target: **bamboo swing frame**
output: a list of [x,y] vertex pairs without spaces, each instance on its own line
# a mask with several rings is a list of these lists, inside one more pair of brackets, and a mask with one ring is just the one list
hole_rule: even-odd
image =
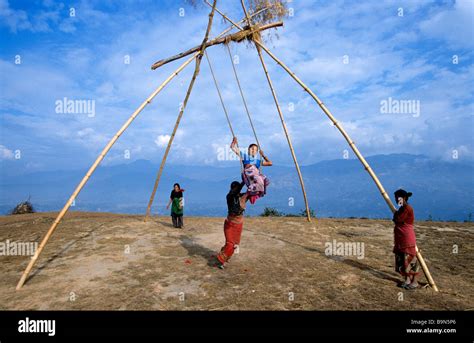
[[[239,22],[247,21],[248,27],[242,28],[239,24],[235,23],[215,7],[218,0],[214,0],[212,5],[206,1],[208,5],[212,7],[205,35],[201,45],[169,58],[158,61],[151,66],[153,70],[165,64],[189,55],[194,54],[180,66],[152,92],[148,98],[139,106],[111,139],[104,148],[78,185],[60,212],[43,238],[38,248],[28,264],[17,285],[16,290],[21,289],[48,241],[80,192],[106,155],[118,139],[140,113],[172,79],[178,75],[182,70],[194,60],[196,60],[195,69],[182,106],[179,113],[156,179],[154,188],[147,209],[146,220],[150,214],[151,207],[166,159],[176,132],[190,96],[194,83],[199,73],[201,61],[207,47],[232,41],[240,42],[245,39],[251,39],[255,45],[281,121],[299,177],[305,201],[308,221],[310,221],[310,213],[301,173],[275,91],[261,52],[263,50],[281,67],[312,97],[327,116],[338,129],[346,140],[353,151],[373,180],[393,214],[396,210],[380,181],[345,130],[319,98],[301,80],[258,39],[255,39],[255,33],[270,28],[282,26],[282,22],[271,23],[266,25],[251,25],[251,17],[266,9],[266,8],[249,15],[242,0],[241,4],[246,17]],[[221,16],[232,24],[230,28],[212,40],[208,39],[213,20],[214,12],[218,12]],[[436,292],[439,291],[421,254],[420,250],[416,247],[417,255],[427,280]],[[227,32],[234,27],[239,28],[239,32],[222,37]]]

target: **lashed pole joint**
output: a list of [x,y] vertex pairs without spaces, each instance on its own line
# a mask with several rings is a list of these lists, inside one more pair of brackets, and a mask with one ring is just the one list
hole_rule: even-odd
[[168,63],[184,57],[191,54],[196,52],[201,51],[201,48],[205,49],[206,48],[215,45],[227,43],[230,41],[240,42],[246,39],[250,39],[256,32],[260,32],[272,28],[279,27],[283,26],[283,22],[279,21],[280,22],[276,22],[251,28],[243,28],[241,31],[218,38],[216,38],[210,41],[206,41],[203,46],[197,46],[190,49],[186,51],[165,59],[160,60],[154,63],[151,67],[152,71]]

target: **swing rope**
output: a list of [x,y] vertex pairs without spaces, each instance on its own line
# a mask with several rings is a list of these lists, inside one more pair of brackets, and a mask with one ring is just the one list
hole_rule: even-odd
[[222,106],[231,132],[234,139],[236,137],[230,120],[229,117],[228,112],[224,103],[222,95],[219,88],[218,83],[213,70],[207,51],[205,51],[205,55],[209,66],[214,83],[220,100]]
[[[206,50],[205,52],[206,60],[207,60],[211,73],[217,92],[223,109],[228,123],[229,128],[232,134],[233,138],[236,138],[230,119],[228,113],[227,109],[224,103],[223,99],[217,80],[215,76],[214,71],[209,58],[209,57]],[[239,156],[241,163],[240,162],[242,173],[243,171],[243,161],[241,156],[239,152]]]
[[226,46],[230,60],[233,70],[236,81],[241,95],[246,112],[253,132],[259,151],[261,150],[261,147],[258,139],[257,136],[253,122],[251,118],[250,112],[247,105],[239,79],[232,57],[231,51],[230,50],[228,42],[227,44],[223,44]]

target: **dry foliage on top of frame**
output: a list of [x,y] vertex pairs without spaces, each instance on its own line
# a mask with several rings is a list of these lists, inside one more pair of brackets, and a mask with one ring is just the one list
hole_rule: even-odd
[[252,18],[252,24],[260,24],[260,25],[282,20],[288,15],[288,10],[285,2],[281,0],[248,0],[248,9],[253,13],[258,11],[264,8],[268,8],[268,9],[258,14]]
[[[250,13],[254,13],[262,9],[267,8],[266,10],[256,15],[251,19],[252,25],[262,25],[267,24],[272,22],[281,21],[288,16],[288,10],[285,2],[281,0],[248,0]],[[255,33],[253,36],[254,40],[264,41],[269,40],[270,42],[274,36],[277,40],[279,37],[276,30],[272,30],[265,33],[265,36],[262,40],[262,36],[260,32]]]
[[[254,13],[262,9],[269,8],[256,16],[251,19],[252,24],[266,24],[275,21],[281,20],[288,16],[288,9],[286,5],[286,1],[280,0],[248,0],[243,2],[247,5],[247,11],[250,13]],[[196,8],[198,4],[205,4],[204,0],[186,0],[187,3]],[[225,8],[217,7],[225,13]],[[222,5],[218,0],[216,6]],[[212,0],[207,0],[211,5],[213,2]],[[228,4],[228,2],[222,2],[222,4]],[[239,1],[234,2],[239,4]]]
[[[251,24],[257,26],[267,24],[272,22],[281,21],[288,16],[288,10],[286,1],[280,0],[248,0],[244,2],[249,14],[255,13],[263,9],[265,10],[251,18]],[[199,3],[205,5],[204,0],[186,0],[186,2],[196,8]],[[266,33],[265,38],[271,40],[275,36],[278,40],[278,34],[274,31]],[[262,39],[259,32],[258,32],[253,35],[253,39],[258,40]],[[218,0],[216,6],[228,4],[228,2],[220,2]],[[223,8],[217,7],[225,13],[225,7]],[[226,22],[226,21],[223,17],[221,21]],[[212,4],[212,0],[207,1]],[[239,4],[239,1],[234,2]],[[244,27],[247,28],[246,24]]]

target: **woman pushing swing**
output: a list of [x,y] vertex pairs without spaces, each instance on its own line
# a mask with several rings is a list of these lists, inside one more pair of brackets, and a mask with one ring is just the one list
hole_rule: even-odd
[[[216,257],[216,266],[222,269],[232,256],[240,243],[243,226],[245,206],[248,199],[253,205],[258,197],[263,197],[266,192],[266,188],[269,184],[269,180],[265,175],[261,174],[259,169],[261,165],[266,166],[272,166],[272,162],[267,158],[260,149],[260,154],[264,160],[263,162],[259,159],[257,154],[259,151],[257,144],[251,144],[248,149],[248,153],[241,153],[238,147],[237,139],[235,135],[231,144],[231,149],[238,155],[243,167],[242,176],[243,182],[234,181],[231,183],[229,192],[226,197],[228,209],[228,214],[224,224],[224,229],[225,243]],[[241,193],[241,191],[244,185],[247,185],[247,193]]]

